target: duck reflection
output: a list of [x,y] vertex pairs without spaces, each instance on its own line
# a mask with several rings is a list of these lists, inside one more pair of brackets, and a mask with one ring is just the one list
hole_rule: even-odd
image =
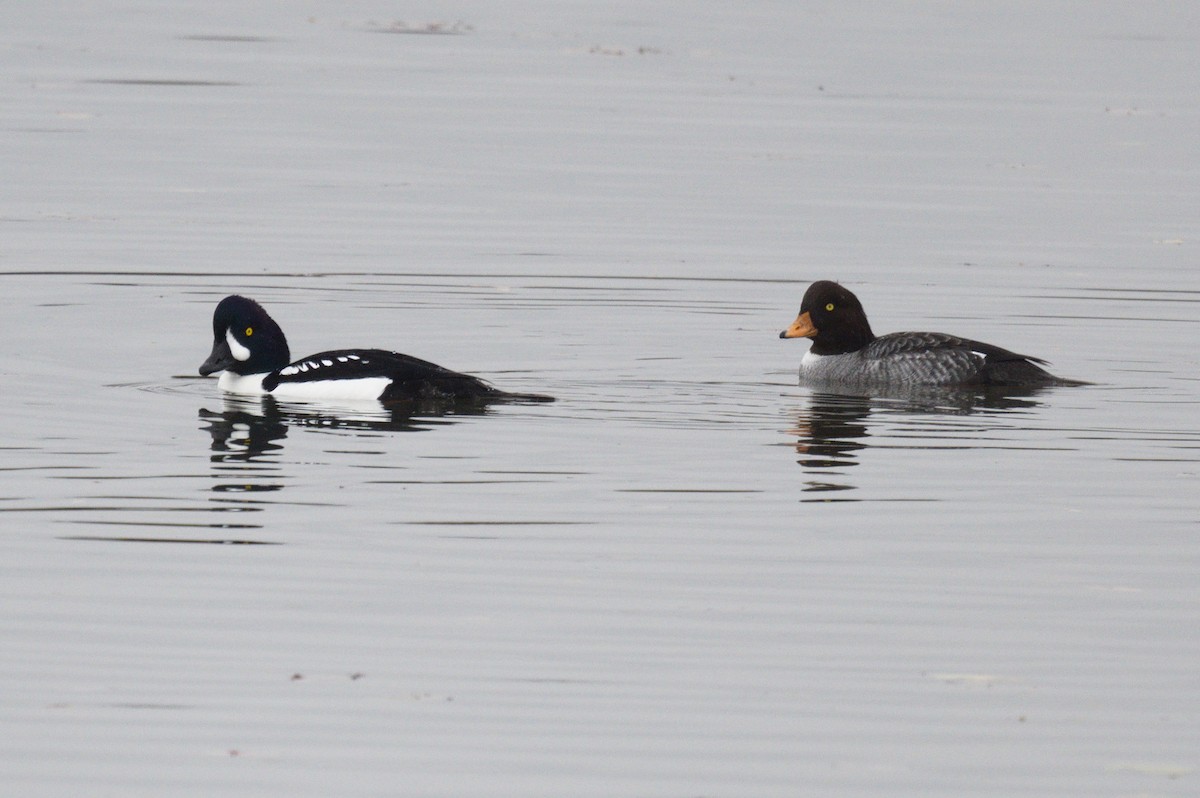
[[812,395],[809,407],[798,414],[796,425],[789,433],[796,436],[795,449],[800,456],[797,462],[809,474],[815,477],[805,483],[804,492],[829,492],[851,490],[856,486],[837,479],[843,469],[858,465],[856,453],[868,447],[866,440],[869,434],[867,419],[872,410],[869,398],[817,393]]
[[199,418],[204,422],[201,429],[210,434],[210,461],[218,475],[230,477],[233,481],[218,480],[210,489],[217,494],[274,492],[284,489],[280,458],[286,438],[294,428],[340,432],[352,435],[361,432],[416,432],[454,423],[454,416],[485,414],[486,406],[417,407],[401,404],[386,404],[376,401],[332,405],[280,403],[272,397],[240,397],[222,396],[222,410],[199,409]]
[[263,455],[276,452],[283,448],[281,441],[287,436],[288,427],[277,406],[267,407],[265,402],[252,404],[225,398],[223,410],[216,412],[201,408],[198,416],[207,423],[203,428],[211,435],[211,460],[214,464],[235,463],[252,463],[264,459]]
[[[858,395],[812,392],[807,408],[798,412],[796,426],[788,432],[796,437],[794,450],[801,456],[796,462],[813,478],[805,483],[805,492],[822,493],[854,490],[857,486],[845,478],[845,470],[859,464],[861,452],[869,448],[873,418],[898,414],[968,415],[980,412],[1005,412],[1037,407],[1040,403],[1033,399],[1043,388],[1015,388],[946,389],[927,388],[884,394]],[[821,496],[820,501],[852,500]]]
[[224,396],[221,411],[199,410],[199,417],[207,423],[201,428],[211,434],[212,463],[261,463],[273,461],[291,428],[301,428],[342,431],[399,432],[424,431],[434,427],[453,423],[454,416],[485,414],[487,407],[452,407],[430,408],[399,404],[386,404],[376,401],[335,404],[315,404],[281,403],[272,397],[246,397]]

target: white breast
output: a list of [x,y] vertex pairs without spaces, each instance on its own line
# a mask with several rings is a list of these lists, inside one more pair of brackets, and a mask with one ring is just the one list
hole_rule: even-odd
[[221,372],[218,382],[218,387],[223,391],[230,393],[246,395],[262,395],[266,393],[261,385],[266,374],[240,375],[228,370]]

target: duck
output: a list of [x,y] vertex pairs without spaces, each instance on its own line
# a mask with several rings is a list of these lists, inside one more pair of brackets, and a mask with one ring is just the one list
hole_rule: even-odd
[[798,318],[778,337],[812,339],[812,345],[802,359],[799,372],[801,382],[814,385],[863,388],[954,387],[1019,387],[1030,388],[1088,384],[1081,381],[1058,377],[1041,367],[1048,364],[1045,360],[1011,351],[998,346],[948,334],[933,332],[899,332],[878,336],[873,333],[862,305],[853,292],[834,281],[820,280],[811,284],[803,297]]
[[230,295],[221,300],[213,313],[213,351],[198,369],[203,377],[219,372],[218,387],[228,394],[259,396],[269,395],[284,401],[363,400],[416,403],[421,405],[464,402],[478,404],[496,401],[551,402],[553,397],[537,394],[504,392],[481,379],[408,355],[379,348],[327,350],[292,362],[288,343],[280,326],[257,301],[238,295]]

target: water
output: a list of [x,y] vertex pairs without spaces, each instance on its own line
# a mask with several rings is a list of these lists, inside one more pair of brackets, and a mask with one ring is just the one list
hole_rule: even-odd
[[[517,5],[405,10],[314,4],[311,9],[109,4],[3,12],[4,128],[11,156],[0,189],[4,315],[0,619],[0,773],[18,794],[717,795],[1190,795],[1196,792],[1200,429],[1197,359],[1197,17],[1191,10],[1131,5],[880,8],[841,5],[665,8]],[[441,417],[399,418],[377,407],[329,408],[227,400],[194,372],[209,351],[212,307],[234,290],[261,300],[286,330],[296,356],[337,346],[386,346],[559,401]],[[816,278],[840,278],[861,296],[877,332],[924,327],[974,337],[1053,360],[1053,372],[1097,384],[1011,396],[847,397],[797,387],[794,372],[807,343],[777,339]]]

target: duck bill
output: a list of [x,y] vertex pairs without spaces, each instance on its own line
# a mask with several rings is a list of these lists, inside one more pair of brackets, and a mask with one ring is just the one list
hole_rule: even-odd
[[780,333],[780,338],[799,338],[804,337],[811,338],[817,335],[819,330],[813,325],[809,312],[802,312],[792,324],[785,330]]
[[224,339],[219,338],[214,342],[214,346],[210,355],[199,368],[199,375],[206,376],[227,369],[236,362],[228,344]]

